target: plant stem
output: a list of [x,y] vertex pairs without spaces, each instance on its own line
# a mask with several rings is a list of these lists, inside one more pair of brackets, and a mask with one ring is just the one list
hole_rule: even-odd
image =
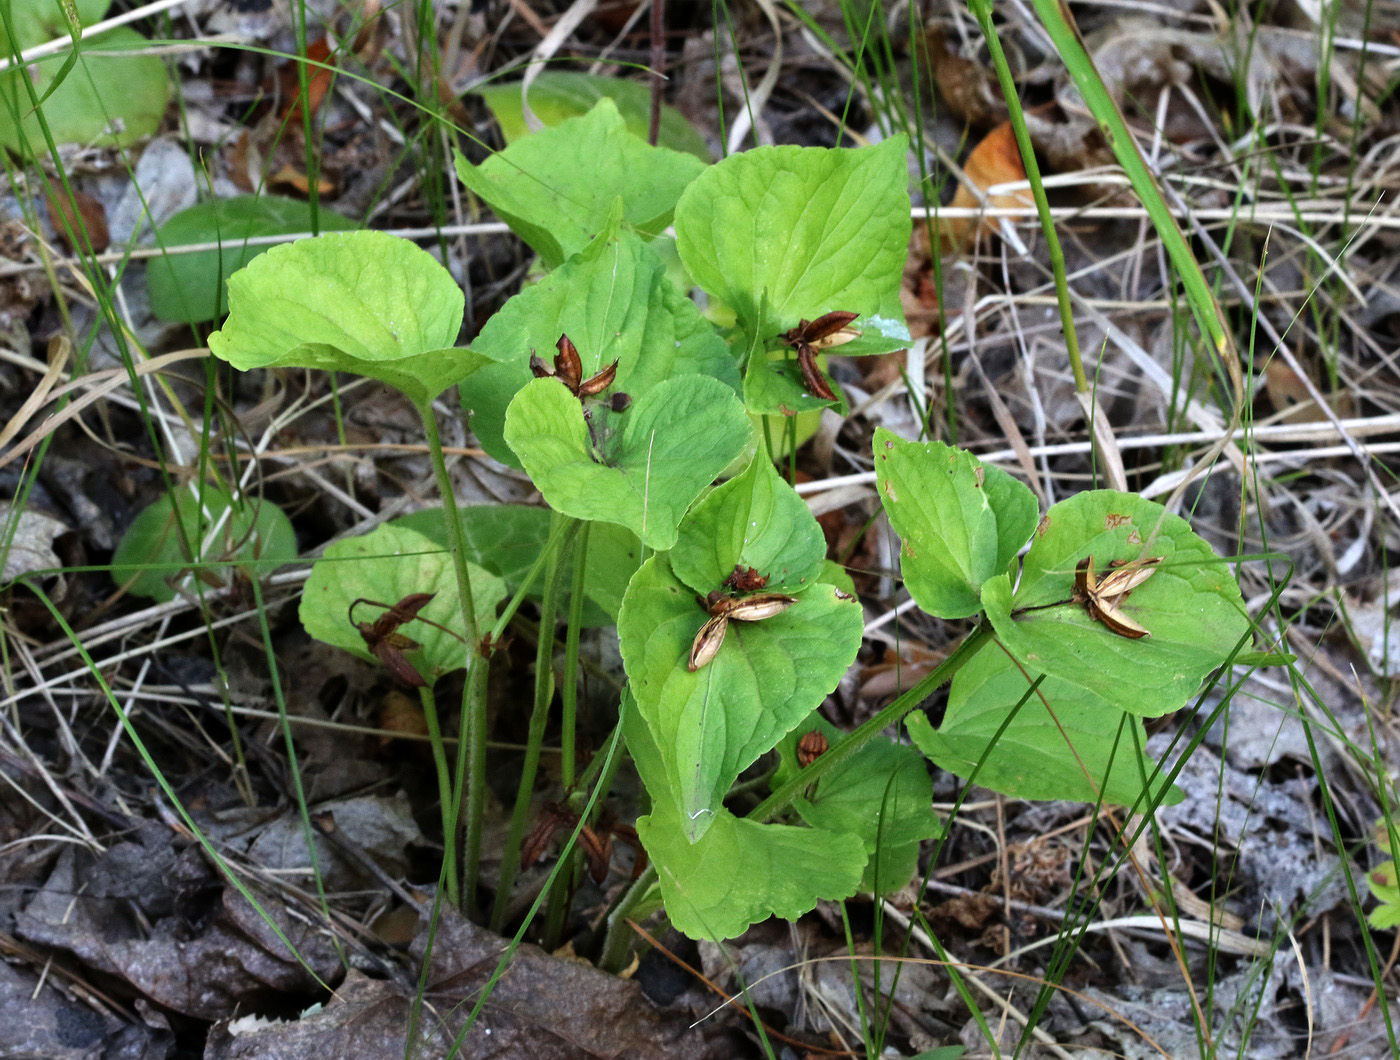
[[566,792],[573,788],[575,781],[576,729],[579,660],[579,647],[585,586],[589,524],[583,523],[576,542],[566,642],[565,673],[561,696],[561,779]]
[[[527,822],[554,685],[552,668],[555,619],[558,609],[563,556],[572,533],[550,534],[553,545],[548,555],[543,594],[540,606],[540,634],[537,641],[534,697],[516,799],[503,851],[500,875],[490,921],[491,930],[499,933],[503,926],[511,891],[518,868],[519,856]],[[576,531],[579,524],[556,512],[550,515],[554,524],[571,523],[569,531]]]
[[763,822],[777,815],[824,773],[854,754],[866,743],[889,727],[896,724],[934,691],[952,678],[963,665],[993,638],[989,623],[983,622],[974,628],[962,642],[929,674],[786,783],[777,789],[748,815],[748,819]]
[[[454,804],[452,784],[433,691],[432,687],[424,686],[419,689],[420,701],[428,731],[433,759],[438,782],[440,806],[443,817],[444,839],[448,836],[449,807]],[[445,840],[444,847],[444,885],[449,901],[456,907],[460,897],[456,844]]]
[[452,485],[443,453],[441,439],[430,402],[418,408],[443,506],[450,550],[457,581],[465,631],[467,675],[462,694],[462,736],[459,740],[451,804],[444,807],[444,845],[455,844],[460,823],[463,789],[465,784],[466,817],[463,868],[458,907],[469,914],[475,905],[475,889],[479,869],[486,789],[485,784],[487,720],[486,688],[490,661],[481,650],[473,594],[467,564],[465,543]]

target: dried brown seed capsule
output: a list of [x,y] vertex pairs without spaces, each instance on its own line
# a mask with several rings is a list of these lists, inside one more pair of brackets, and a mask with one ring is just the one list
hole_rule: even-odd
[[556,343],[557,354],[554,360],[555,374],[576,395],[582,379],[582,365],[580,356],[576,347],[566,334],[561,334]]
[[796,754],[800,767],[805,768],[809,766],[828,750],[828,741],[825,735],[819,730],[812,730],[802,736],[797,745]]
[[615,380],[619,361],[615,359],[613,362],[579,385],[577,393],[578,397],[590,397],[598,395],[612,385]]
[[736,564],[732,572],[726,579],[724,585],[740,593],[754,592],[764,588],[769,580],[767,576],[760,574],[754,567],[746,567]]

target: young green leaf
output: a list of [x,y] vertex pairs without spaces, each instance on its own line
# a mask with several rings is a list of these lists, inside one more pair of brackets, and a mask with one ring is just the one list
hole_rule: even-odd
[[487,358],[470,350],[448,348],[456,339],[462,323],[465,297],[450,273],[431,256],[408,241],[379,232],[361,231],[324,235],[273,248],[234,274],[228,283],[230,314],[222,329],[210,335],[209,345],[214,354],[241,370],[271,366],[303,367],[357,373],[397,387],[419,408],[487,363]]
[[621,650],[633,693],[665,763],[668,789],[686,820],[691,841],[700,838],[737,775],[812,711],[837,684],[856,654],[863,630],[861,608],[853,599],[840,597],[831,586],[816,585],[800,593],[787,609],[755,622],[730,622],[721,648],[704,667],[692,672],[688,664],[696,635],[709,616],[690,589],[674,575],[664,557],[653,557],[632,577],[619,619]]
[[[184,244],[216,243],[218,248],[191,253],[168,253],[146,263],[152,310],[162,320],[185,323],[213,320],[229,311],[225,283],[232,274],[269,247],[245,244],[252,237],[312,231],[312,215],[308,202],[283,197],[251,195],[205,201],[175,214],[159,228],[156,238],[160,248],[172,252]],[[323,206],[316,214],[316,223],[325,231],[354,229],[355,222]]]
[[693,156],[653,145],[631,134],[612,99],[601,99],[585,116],[570,119],[519,140],[476,167],[457,155],[457,177],[538,253],[548,267],[554,268],[592,241],[618,197],[624,201],[624,220],[647,235],[656,235],[668,227],[681,192],[706,166]]
[[515,394],[534,378],[529,367],[531,352],[550,354],[561,335],[567,334],[579,352],[585,379],[616,359],[619,368],[612,388],[638,399],[669,377],[691,373],[715,377],[737,391],[738,369],[725,343],[694,306],[666,278],[664,267],[654,251],[633,232],[623,232],[612,237],[601,237],[539,282],[522,290],[488,321],[472,348],[496,361],[472,377],[462,402],[473,411],[472,428],[486,451],[504,463],[518,463],[503,437],[506,410]]
[[738,936],[749,926],[773,916],[794,919],[811,910],[821,900],[838,900],[856,893],[867,856],[859,836],[847,833],[754,822],[738,818],[722,807],[704,814],[709,823],[697,841],[690,838],[694,823],[677,808],[664,772],[660,750],[630,697],[624,697],[623,724],[629,751],[652,798],[652,812],[637,821],[638,834],[657,870],[665,905],[673,926],[693,938],[719,941]]
[[[1097,801],[1101,792],[1105,804],[1133,805],[1156,764],[1139,750],[1146,742],[1143,723],[1092,692],[1050,676],[1026,699],[1032,681],[993,643],[969,660],[953,679],[947,710],[938,729],[934,731],[925,715],[915,712],[905,722],[915,745],[937,765],[979,785],[1019,799]],[[1159,774],[1151,783],[1154,799],[1162,796],[1166,780]],[[1170,789],[1162,800],[1169,804],[1182,800],[1180,790]],[[1002,726],[1012,709],[1017,711],[1003,732]]]
[[[404,652],[408,661],[430,685],[446,672],[469,665],[477,655],[477,645],[469,645],[447,631],[462,631],[464,626],[451,554],[424,535],[399,527],[380,526],[369,534],[334,542],[313,566],[299,605],[299,617],[310,636],[371,661],[380,661],[356,623],[359,619],[376,617],[372,606],[360,603],[352,617],[349,610],[360,598],[390,604],[421,594],[434,594],[432,599],[413,614],[420,620],[397,630],[420,646]],[[506,593],[502,579],[473,564],[468,565],[478,628],[489,628]]]
[[807,505],[763,457],[756,456],[744,472],[711,491],[685,519],[669,559],[675,575],[701,596],[719,588],[737,566],[754,568],[767,579],[764,587],[771,592],[795,592],[817,582],[824,562],[826,546],[821,530]]
[[[198,564],[260,562],[240,568],[251,577],[265,577],[279,565],[297,558],[296,536],[288,518],[276,505],[264,500],[245,497],[235,505],[227,491],[209,485],[199,492],[189,485],[179,487],[140,512],[131,523],[112,557],[113,567],[150,566],[142,572],[113,570],[113,579],[119,584],[129,584],[129,591],[162,602],[175,598],[172,580],[189,584],[186,568]],[[208,583],[222,585],[228,582],[228,571],[217,568],[199,574]],[[186,541],[196,550],[197,560],[187,551]]]
[[901,562],[906,588],[924,611],[946,619],[969,617],[982,609],[980,590],[988,579],[1005,571],[1036,525],[1037,504],[1029,489],[1000,469],[983,464],[968,452],[938,442],[920,443],[905,441],[881,428],[876,431],[874,447],[878,492],[892,526],[902,539]]
[[624,413],[596,405],[586,411],[577,398],[555,379],[537,379],[525,386],[511,403],[506,419],[505,437],[545,499],[555,509],[576,518],[617,523],[632,529],[648,547],[662,551],[674,545],[679,521],[704,488],[741,453],[749,437],[750,424],[731,388],[712,378],[684,374],[665,381],[639,397]]
[[[1149,718],[1179,708],[1198,688],[1208,673],[1223,663],[1250,627],[1237,583],[1226,565],[1183,519],[1136,495],[1102,490],[1081,493],[1053,506],[1038,527],[1014,595],[1007,575],[991,579],[983,586],[982,601],[1000,642],[1029,668],[1089,690],[1120,709]],[[1078,563],[1091,556],[1098,572],[1108,572],[1115,561],[1160,560],[1117,610],[1151,634],[1136,640],[1119,634],[1090,614],[1074,596]]]
[[898,320],[897,298],[911,229],[906,162],[907,140],[901,135],[869,148],[850,150],[766,146],[728,157],[705,171],[687,188],[676,207],[675,224],[680,257],[696,283],[734,309],[745,332],[767,342],[806,318],[810,320],[837,309],[862,314],[862,340],[880,335],[884,320]]

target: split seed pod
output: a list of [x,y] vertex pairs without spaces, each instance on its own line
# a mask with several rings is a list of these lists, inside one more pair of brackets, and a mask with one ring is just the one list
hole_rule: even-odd
[[1116,564],[1102,580],[1097,580],[1092,557],[1085,557],[1076,567],[1074,600],[1084,605],[1090,616],[1116,634],[1129,639],[1140,639],[1149,635],[1148,630],[1122,612],[1119,607],[1133,591],[1155,573],[1161,557]]
[[750,622],[762,621],[782,612],[796,602],[796,598],[785,594],[762,592],[743,597],[728,597],[717,591],[710,594],[705,604],[710,617],[702,626],[693,642],[688,661],[688,669],[694,673],[713,660],[723,643],[731,620]]
[[586,380],[582,376],[582,361],[576,346],[564,333],[556,342],[557,353],[552,368],[541,358],[532,352],[530,360],[531,372],[538,378],[555,378],[566,386],[577,398],[595,397],[613,384],[617,374],[618,360],[614,361]]

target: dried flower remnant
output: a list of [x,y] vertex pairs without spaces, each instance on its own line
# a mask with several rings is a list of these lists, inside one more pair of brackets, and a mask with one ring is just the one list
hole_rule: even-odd
[[796,328],[791,329],[780,336],[784,343],[795,350],[804,385],[812,395],[827,401],[836,401],[837,397],[816,365],[815,358],[817,352],[843,345],[859,337],[861,332],[849,326],[860,314],[835,310],[811,321],[803,319]]
[[753,567],[745,567],[737,563],[723,585],[739,593],[749,593],[758,591],[765,588],[769,580],[768,576],[761,574]]
[[633,827],[617,822],[609,822],[596,830],[586,824],[579,826],[579,815],[560,803],[551,802],[546,804],[535,827],[526,837],[521,847],[520,866],[522,870],[534,865],[543,857],[550,842],[556,835],[580,828],[578,842],[588,864],[591,877],[599,886],[604,882],[611,859],[613,836],[620,838],[637,852],[633,877],[639,876],[646,863],[646,856]]
[[[435,593],[413,593],[404,597],[397,604],[389,605],[359,597],[349,606],[348,617],[363,638],[370,652],[399,680],[410,687],[427,687],[427,682],[405,656],[405,652],[421,649],[421,644],[398,632],[399,627],[416,619],[420,610],[433,599]],[[361,604],[387,608],[373,623],[354,621],[354,609]]]
[[1084,606],[1092,618],[1106,626],[1112,632],[1128,639],[1140,639],[1149,635],[1149,631],[1121,611],[1119,607],[1133,591],[1155,573],[1161,557],[1125,562],[1115,562],[1102,580],[1096,578],[1093,557],[1086,557],[1077,565],[1073,600]]
[[692,672],[698,671],[714,659],[723,644],[730,620],[755,622],[764,620],[782,612],[796,602],[796,598],[785,594],[763,592],[741,597],[728,596],[717,590],[712,592],[702,604],[710,616],[696,635],[688,658],[688,669]]

